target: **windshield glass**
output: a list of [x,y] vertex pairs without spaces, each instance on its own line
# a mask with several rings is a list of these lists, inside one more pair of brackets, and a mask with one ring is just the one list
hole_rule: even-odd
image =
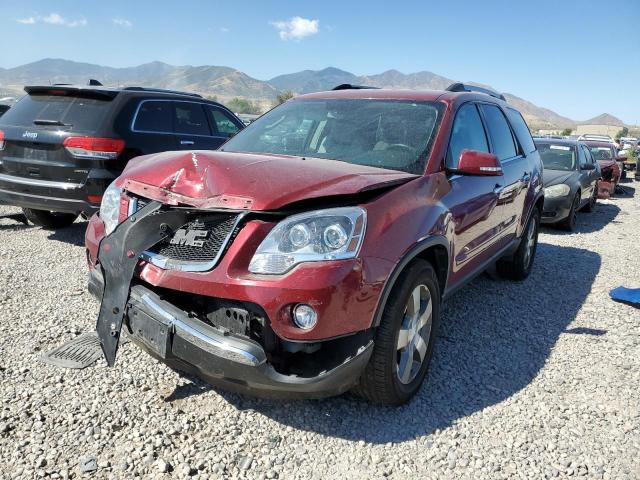
[[594,159],[598,161],[610,160],[614,158],[614,154],[612,148],[608,147],[590,147],[590,151]]
[[111,105],[110,100],[54,95],[27,95],[1,117],[1,122],[6,125],[47,128],[47,124],[51,127],[59,128],[64,126],[73,128],[74,132],[79,132],[92,134],[96,132],[103,121]]
[[322,158],[413,173],[422,174],[441,116],[443,105],[435,102],[424,102],[358,99],[338,100],[292,100],[265,114],[225,144],[222,150],[236,152],[268,153]]
[[569,171],[575,170],[577,163],[575,147],[566,145],[560,145],[536,143],[539,152],[545,169]]

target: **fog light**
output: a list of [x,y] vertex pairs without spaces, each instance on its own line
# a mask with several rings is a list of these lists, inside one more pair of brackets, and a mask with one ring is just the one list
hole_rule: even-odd
[[314,309],[310,306],[305,304],[298,304],[293,311],[293,318],[294,322],[299,328],[307,330],[312,328],[316,325],[317,321],[317,314]]

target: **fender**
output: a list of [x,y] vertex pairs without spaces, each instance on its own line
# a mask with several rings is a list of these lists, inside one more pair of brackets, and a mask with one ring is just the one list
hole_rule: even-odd
[[[423,240],[413,246],[400,260],[396,265],[386,281],[373,318],[372,327],[378,327],[381,321],[382,316],[386,303],[391,291],[395,284],[397,279],[406,266],[421,253],[433,246],[441,246],[445,248],[447,252],[447,275],[448,277],[450,252],[449,247],[449,241],[444,235],[434,235]],[[447,280],[445,278],[445,286]]]

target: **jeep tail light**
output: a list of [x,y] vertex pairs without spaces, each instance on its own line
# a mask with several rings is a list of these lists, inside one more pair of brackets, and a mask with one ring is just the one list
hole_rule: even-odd
[[4,137],[4,133],[1,129],[0,132],[0,151],[4,150],[5,142]]
[[65,139],[63,145],[71,155],[77,158],[100,159],[115,159],[124,150],[125,142],[120,139],[93,137],[80,137],[72,136]]

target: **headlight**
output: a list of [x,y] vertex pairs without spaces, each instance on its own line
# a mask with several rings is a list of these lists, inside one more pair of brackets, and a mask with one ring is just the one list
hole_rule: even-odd
[[105,226],[105,234],[108,235],[113,232],[118,223],[120,210],[120,200],[122,189],[116,186],[115,181],[109,185],[109,186],[104,193],[100,208],[100,217]]
[[354,258],[357,254],[363,239],[366,225],[366,211],[358,207],[345,207],[315,211],[291,216],[279,223],[267,236],[259,246],[249,265],[249,271],[258,274],[283,274],[299,263],[305,262],[333,260]]
[[570,193],[570,189],[569,185],[565,184],[559,184],[544,188],[544,193],[546,198],[554,198],[566,196]]

